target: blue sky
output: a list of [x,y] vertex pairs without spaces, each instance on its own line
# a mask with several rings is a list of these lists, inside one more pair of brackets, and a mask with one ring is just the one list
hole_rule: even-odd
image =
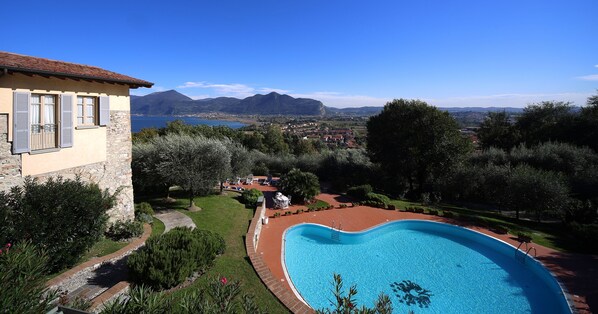
[[0,20],[0,50],[53,59],[92,65],[154,82],[154,88],[133,90],[132,94],[142,95],[153,92],[174,89],[193,98],[225,96],[241,97],[276,91],[299,97],[311,97],[335,107],[381,106],[393,98],[418,98],[437,106],[520,106],[545,100],[566,100],[581,105],[598,90],[598,1],[592,0],[413,1],[289,0],[247,1],[125,1],[47,1],[4,1],[2,5],[3,16]]

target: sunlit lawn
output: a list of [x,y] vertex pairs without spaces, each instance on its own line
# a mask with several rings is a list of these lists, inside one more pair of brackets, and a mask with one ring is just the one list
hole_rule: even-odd
[[324,201],[317,199],[316,198],[316,202],[311,204],[308,204],[307,207],[309,209],[314,208],[312,209],[323,208],[328,207],[330,204]]
[[165,227],[164,223],[160,220],[154,217],[153,216],[152,231],[151,236],[159,235],[163,233],[165,229]]
[[555,249],[561,251],[569,251],[566,241],[556,241],[563,238],[562,232],[558,226],[552,223],[539,223],[527,220],[517,220],[513,218],[502,215],[494,211],[478,210],[447,204],[443,204],[432,206],[424,206],[420,203],[394,199],[390,202],[399,209],[403,210],[407,207],[418,207],[439,209],[441,212],[446,211],[450,211],[456,214],[456,219],[468,221],[475,225],[490,227],[503,226],[507,228],[510,234],[515,236],[519,232],[524,232],[532,235],[532,241],[543,246]]
[[219,233],[224,237],[227,246],[225,253],[217,258],[215,264],[208,272],[186,289],[192,289],[200,287],[206,287],[210,279],[223,276],[230,280],[241,280],[243,293],[252,294],[260,307],[270,313],[288,313],[287,309],[267,289],[260,280],[249,261],[245,248],[244,239],[248,229],[250,221],[253,216],[253,209],[248,209],[236,200],[239,194],[232,192],[225,192],[229,195],[216,195],[195,198],[195,204],[203,210],[196,212],[190,212],[185,209],[188,205],[188,199],[181,198],[175,204],[171,204],[170,208],[176,209],[192,218],[197,227]]

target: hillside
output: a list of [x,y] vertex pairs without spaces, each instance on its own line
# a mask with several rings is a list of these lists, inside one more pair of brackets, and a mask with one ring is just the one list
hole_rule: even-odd
[[324,115],[326,111],[324,105],[319,101],[311,99],[299,98],[294,98],[287,95],[283,95],[273,92],[266,95],[262,95],[258,94],[244,99],[240,99],[229,97],[223,97],[194,100],[174,90],[153,93],[145,96],[131,98],[131,109],[133,114],[154,115],[185,115],[212,112],[219,112],[233,114],[242,114],[251,115],[255,114],[264,115]]
[[[144,96],[131,96],[131,110],[132,114],[151,115],[189,115],[205,113],[221,113],[241,115],[278,115],[301,116],[368,116],[375,115],[381,112],[383,107],[377,107],[337,108],[325,106],[320,101],[306,98],[297,98],[287,95],[282,95],[274,92],[264,95],[259,94],[242,99],[227,97],[210,98],[195,100],[174,90],[162,92],[157,92]],[[488,112],[495,111],[505,111],[515,115],[519,114],[524,110],[520,108],[480,107],[459,107],[443,108],[438,109],[448,111],[463,126],[477,125],[482,122]]]

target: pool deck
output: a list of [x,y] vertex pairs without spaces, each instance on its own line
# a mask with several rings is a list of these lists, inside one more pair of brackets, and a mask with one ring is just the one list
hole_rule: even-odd
[[[271,199],[276,188],[254,184],[245,188],[253,187],[264,191],[267,204],[266,215],[270,217],[268,224],[263,225],[256,253],[248,252],[254,267],[268,288],[294,313],[313,313],[313,311],[296,298],[285,276],[281,260],[282,236],[285,230],[294,225],[304,223],[312,223],[330,226],[334,220],[335,226],[341,225],[343,231],[358,231],[391,221],[409,219],[429,220],[448,223],[465,227],[488,235],[504,241],[516,247],[520,244],[512,234],[498,234],[486,229],[471,225],[466,222],[447,218],[429,215],[395,211],[362,206],[343,208],[337,208],[340,203],[348,203],[348,200],[339,195],[321,193],[317,198],[327,202],[336,207],[335,209],[313,212],[306,212],[295,215],[272,218],[276,212],[296,211],[307,207],[294,205],[282,211],[272,209]],[[584,314],[594,312],[598,313],[598,256],[580,254],[564,253],[532,243],[537,251],[537,259],[555,274],[571,295],[576,311]],[[251,222],[254,229],[257,222]]]

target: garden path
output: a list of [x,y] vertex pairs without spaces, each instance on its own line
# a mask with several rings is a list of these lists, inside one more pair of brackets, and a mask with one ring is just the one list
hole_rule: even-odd
[[[102,266],[94,270],[83,285],[68,294],[69,300],[79,296],[91,300],[99,296],[107,290],[121,282],[128,281],[128,269],[126,265],[127,255],[115,261],[102,264]],[[179,226],[184,226],[193,228],[196,226],[189,217],[175,210],[164,210],[156,213],[154,216],[163,222],[165,226],[165,232]],[[108,299],[104,295],[101,299]]]
[[167,232],[173,228],[177,227],[182,226],[193,228],[195,228],[195,225],[191,218],[188,216],[175,210],[168,210],[164,211],[157,212],[154,216],[163,222],[165,226],[165,232]]

